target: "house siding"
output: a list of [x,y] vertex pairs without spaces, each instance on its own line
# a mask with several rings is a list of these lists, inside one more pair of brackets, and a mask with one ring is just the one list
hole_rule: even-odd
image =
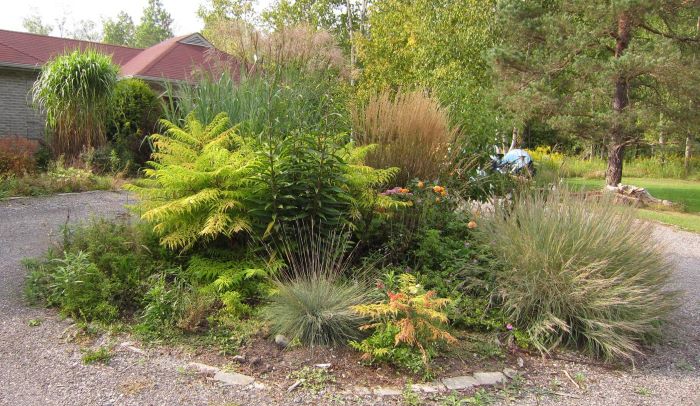
[[32,86],[37,77],[37,72],[28,70],[0,68],[0,137],[13,136],[20,136],[31,138],[40,139],[44,137],[45,127],[45,118],[32,107],[30,92]]

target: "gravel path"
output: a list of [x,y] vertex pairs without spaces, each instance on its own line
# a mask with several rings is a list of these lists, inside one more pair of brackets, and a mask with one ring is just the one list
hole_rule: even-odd
[[[331,404],[375,404],[398,404],[399,399],[385,400],[349,395],[332,395],[321,401],[298,391],[288,395],[286,388],[270,386],[264,389],[224,387],[198,376],[185,372],[183,367],[196,356],[167,348],[153,349],[140,353],[119,345],[124,337],[109,337],[101,339],[115,346],[115,355],[107,367],[82,365],[80,347],[66,339],[72,330],[68,322],[60,320],[53,311],[26,306],[22,296],[25,272],[21,264],[23,258],[41,256],[52,242],[60,239],[60,225],[100,216],[113,218],[126,215],[122,205],[129,202],[127,194],[111,192],[91,192],[71,195],[0,201],[0,406],[48,405],[208,405]],[[514,400],[514,404],[611,405],[700,405],[700,235],[678,231],[660,225],[654,232],[659,241],[667,245],[669,254],[677,267],[676,285],[687,293],[665,342],[634,370],[614,370],[585,364],[530,358],[526,360],[527,380],[545,385],[558,381],[556,391],[567,396],[536,395],[532,390],[527,398]],[[585,376],[585,388],[579,389],[562,373],[564,369],[572,376],[579,372]],[[41,320],[40,326],[30,327],[29,320]]]

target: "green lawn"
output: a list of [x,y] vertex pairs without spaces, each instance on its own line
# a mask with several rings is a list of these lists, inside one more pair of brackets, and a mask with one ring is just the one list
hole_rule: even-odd
[[[654,197],[671,201],[682,205],[684,212],[671,211],[637,210],[640,218],[671,224],[690,231],[700,232],[700,182],[671,179],[623,178],[623,183],[646,188]],[[591,189],[601,188],[605,185],[603,180],[595,179],[572,178],[566,179],[566,183],[576,188]]]

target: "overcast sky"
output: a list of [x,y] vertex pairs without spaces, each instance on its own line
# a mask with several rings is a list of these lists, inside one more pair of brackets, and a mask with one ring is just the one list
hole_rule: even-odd
[[[0,29],[19,31],[25,31],[22,25],[23,18],[36,13],[42,17],[43,22],[55,26],[55,20],[66,14],[68,26],[72,28],[72,22],[89,19],[94,21],[101,26],[102,19],[115,17],[119,11],[124,10],[133,17],[135,24],[139,21],[147,0],[8,0],[2,0],[0,14]],[[175,35],[185,34],[200,31],[203,24],[196,14],[198,7],[205,0],[161,0],[164,6],[174,19],[173,30]],[[271,2],[270,0],[258,0],[257,9],[261,9]]]

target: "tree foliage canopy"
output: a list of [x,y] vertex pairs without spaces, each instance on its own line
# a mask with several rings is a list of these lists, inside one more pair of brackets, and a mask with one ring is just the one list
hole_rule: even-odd
[[690,90],[700,85],[700,65],[696,57],[700,40],[697,11],[699,2],[686,0],[582,1],[540,0],[534,1],[503,0],[499,4],[498,13],[503,41],[493,52],[498,79],[495,83],[503,105],[521,122],[533,119],[543,120],[557,129],[581,137],[599,140],[608,143],[609,157],[608,184],[618,183],[621,177],[623,151],[626,146],[637,143],[650,123],[648,117],[658,118],[659,114],[679,118],[692,118],[691,110],[697,109],[697,93]]

